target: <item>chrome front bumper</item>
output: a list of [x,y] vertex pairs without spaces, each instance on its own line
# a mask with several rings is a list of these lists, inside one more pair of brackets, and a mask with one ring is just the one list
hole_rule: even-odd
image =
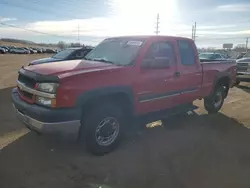
[[13,107],[16,113],[17,118],[24,124],[25,124],[27,128],[38,133],[51,134],[55,135],[53,134],[69,137],[76,137],[78,136],[78,132],[81,125],[80,122],[80,120],[69,121],[63,122],[56,122],[52,123],[42,122],[32,118],[24,114],[17,109],[13,103]]
[[31,104],[27,103],[21,99],[17,91],[17,87],[12,90],[12,103],[16,114],[19,120],[26,125],[29,129],[34,131],[38,133],[51,134],[55,134],[62,135],[68,137],[73,137],[77,138],[81,124],[80,120],[81,118],[81,109],[76,107],[72,108],[46,108],[35,104]]
[[28,116],[24,114],[17,109],[13,103],[13,107],[16,113],[17,117],[21,122],[25,124],[27,128],[38,133],[51,134],[55,134],[68,137],[76,137],[78,136],[78,132],[81,125],[80,120],[68,121],[60,122],[48,123],[39,121]]

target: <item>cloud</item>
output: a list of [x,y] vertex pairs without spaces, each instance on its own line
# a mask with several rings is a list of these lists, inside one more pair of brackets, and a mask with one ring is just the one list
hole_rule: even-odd
[[[42,39],[47,39],[56,42],[60,40],[69,41],[75,41],[79,33],[81,42],[95,44],[107,37],[123,35],[150,35],[154,34],[156,23],[156,14],[160,13],[160,35],[167,35],[191,37],[191,21],[184,22],[185,18],[180,12],[177,5],[176,0],[152,0],[148,1],[142,0],[109,0],[109,5],[111,8],[110,14],[106,17],[96,17],[85,19],[68,19],[59,21],[57,20],[43,20],[28,23],[16,26],[24,28],[27,30],[8,27],[0,27],[0,37],[10,37],[34,40],[45,41]],[[249,28],[250,24],[238,27],[239,23],[234,21],[226,22],[231,12],[236,12],[250,10],[250,4],[230,4],[218,6],[216,9],[212,8],[207,12],[202,10],[202,14],[197,14],[195,18],[197,22],[197,41],[201,40],[205,41],[211,38],[232,37],[232,35],[239,37],[250,34],[246,28]],[[218,22],[214,23],[216,15],[221,15],[221,11],[226,12]],[[0,18],[0,20],[8,21],[15,20],[14,18]],[[32,31],[38,31],[41,33],[30,32]],[[210,22],[205,19],[209,17]],[[47,33],[49,35],[41,34],[43,33]]]
[[233,25],[208,25],[200,26],[197,28],[201,29],[212,30],[225,29],[234,28],[237,26],[235,25],[231,24]]
[[217,7],[216,10],[224,12],[246,12],[250,10],[250,4],[230,4],[226,5],[222,5]]
[[16,18],[12,18],[0,17],[0,22],[14,21],[18,20]]
[[24,30],[16,28],[8,27],[0,27],[0,34],[1,38],[21,38],[19,39],[25,38],[31,36],[40,36],[40,34],[32,33],[33,32],[28,32]]
[[[51,21],[40,21],[28,23],[20,27],[27,29],[27,30],[15,28],[7,27],[0,27],[0,37],[7,37],[27,39],[37,37],[42,39],[47,38],[54,39],[54,41],[64,40],[67,41],[73,41],[77,39],[78,33],[78,25],[81,42],[92,44],[96,44],[103,40],[104,38],[112,36],[127,35],[150,35],[154,34],[155,27],[154,22],[154,18],[148,17],[144,20],[138,20],[138,18],[130,19],[123,17],[118,18],[102,17],[86,19],[78,19],[59,21],[49,20]],[[244,28],[237,28],[235,24],[227,25],[203,25],[197,24],[197,36],[199,36],[197,40],[203,40],[211,38],[231,37],[232,35],[237,36],[241,36],[245,35],[250,34],[250,31]],[[164,19],[164,16],[161,20],[164,24],[165,20],[167,24],[160,25],[160,34],[165,35],[169,35],[191,37],[191,26],[180,22],[172,22]],[[31,32],[32,31],[38,31],[43,33],[39,33]],[[48,35],[41,34],[46,32]]]

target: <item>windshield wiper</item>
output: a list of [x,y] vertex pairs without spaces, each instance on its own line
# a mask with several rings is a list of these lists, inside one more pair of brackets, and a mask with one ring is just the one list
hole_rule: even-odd
[[91,60],[94,61],[98,61],[112,64],[116,64],[114,62],[101,58],[95,58]]
[[86,60],[93,61],[93,59],[87,58],[85,57],[82,59]]

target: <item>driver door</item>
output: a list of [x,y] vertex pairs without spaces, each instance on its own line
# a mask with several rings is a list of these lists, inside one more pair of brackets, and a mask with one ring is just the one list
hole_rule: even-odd
[[[174,106],[172,101],[174,96],[171,92],[175,89],[175,83],[174,72],[176,72],[176,60],[174,42],[170,41],[160,41],[154,41],[149,47],[145,54],[141,64],[140,71],[136,84],[137,85],[136,89],[137,99],[137,110],[138,114],[142,114],[154,111],[162,110]],[[168,59],[168,67],[157,67],[157,66],[150,68],[144,68],[142,63],[146,63],[151,60],[155,64],[154,59],[159,59],[161,58]]]

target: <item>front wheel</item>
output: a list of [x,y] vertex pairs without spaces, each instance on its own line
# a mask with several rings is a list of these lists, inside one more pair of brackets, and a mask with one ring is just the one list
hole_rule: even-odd
[[225,94],[224,95],[225,90],[224,92],[224,87],[222,86],[218,86],[215,90],[213,94],[210,96],[204,99],[204,104],[205,108],[208,112],[209,113],[217,113],[221,108],[224,102],[224,98]]
[[110,152],[117,147],[120,142],[122,136],[123,130],[123,124],[124,120],[123,116],[122,109],[115,105],[109,104],[104,104],[92,109],[90,113],[87,114],[85,121],[83,120],[84,127],[86,127],[81,131],[85,131],[80,134],[84,134],[85,139],[85,143],[87,147],[88,150],[92,153],[96,155],[102,155]]
[[236,80],[235,85],[239,85],[240,83],[240,81],[238,80]]

